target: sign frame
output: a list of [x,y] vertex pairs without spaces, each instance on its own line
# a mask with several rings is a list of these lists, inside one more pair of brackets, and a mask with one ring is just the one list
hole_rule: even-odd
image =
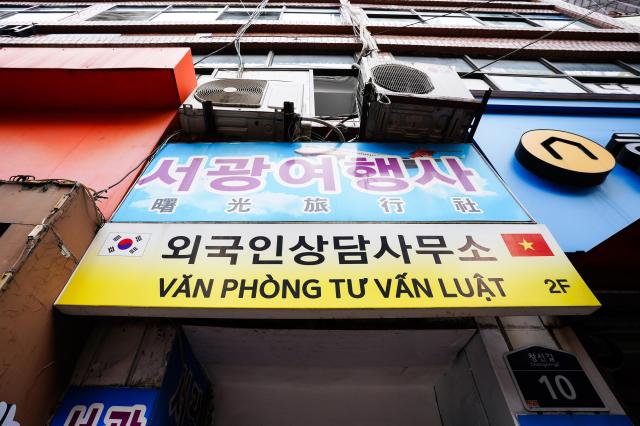
[[[120,201],[110,220],[115,223],[177,223],[194,222],[231,223],[371,223],[475,223],[536,224],[536,222],[531,214],[506,183],[478,146],[474,144],[433,144],[410,142],[402,142],[391,144],[364,141],[356,143],[349,143],[345,146],[353,145],[358,149],[357,145],[379,145],[425,147],[429,148],[435,145],[442,145],[441,155],[445,155],[450,149],[463,148],[470,152],[465,155],[472,155],[480,168],[474,170],[488,173],[475,176],[482,181],[490,181],[497,186],[489,191],[499,195],[501,203],[512,203],[511,209],[516,209],[509,214],[522,218],[490,218],[485,215],[495,215],[495,212],[484,212],[476,218],[473,214],[459,214],[455,217],[449,212],[450,218],[438,218],[410,217],[413,213],[394,216],[393,214],[362,218],[355,217],[345,218],[337,217],[345,213],[332,213],[326,217],[322,214],[306,214],[297,219],[294,215],[279,218],[277,213],[261,218],[255,218],[250,214],[242,214],[227,218],[199,217],[195,219],[175,218],[162,214],[150,215],[150,209],[144,215],[140,212],[128,213],[127,209],[134,205],[142,202],[137,194],[147,188],[138,188],[138,181],[148,175],[158,165],[153,162],[160,158],[162,151],[173,145],[258,145],[270,146],[295,145],[295,143],[264,141],[259,142],[249,141],[244,142],[232,141],[213,142],[203,141],[170,142],[145,165]],[[337,171],[343,189],[342,193],[324,196],[340,196],[347,197],[351,194],[345,191],[347,187],[346,182],[342,181],[344,170],[339,167]],[[240,193],[227,193],[229,199],[261,194],[263,192],[269,193],[270,189],[266,187],[258,192],[246,194]],[[450,198],[470,199],[469,194],[464,191]],[[396,157],[396,154],[379,152],[380,157]],[[297,142],[298,145],[319,145],[314,142]],[[174,193],[166,192],[162,197],[179,197]],[[212,202],[223,197],[219,194],[213,194]],[[315,192],[307,198],[324,195],[320,192]],[[385,198],[394,199],[393,195],[380,193]],[[424,197],[420,204],[429,201],[429,197]],[[433,161],[443,161],[438,157],[434,156]],[[168,154],[167,159],[178,158]],[[257,150],[254,155],[265,154]],[[342,144],[338,144],[338,150],[342,150]],[[361,192],[350,195],[362,196]],[[405,162],[411,158],[402,157]],[[410,201],[414,208],[417,203]],[[378,197],[370,193],[371,198]],[[183,201],[177,201],[178,206]],[[212,155],[209,159],[217,158]],[[409,194],[398,194],[404,196]],[[201,212],[197,215],[202,216]]]
[[[101,230],[56,302],[57,309],[70,314],[91,315],[125,315],[214,318],[302,318],[441,317],[491,315],[573,315],[590,314],[601,306],[545,227],[537,224],[359,224],[316,224],[312,232],[303,224],[280,224],[266,228],[261,224],[213,224],[109,223]],[[113,246],[112,238],[136,239],[140,234],[139,251],[132,247],[120,253],[106,250]],[[316,249],[309,247],[301,251],[303,238],[315,245],[325,240],[317,263],[305,263]],[[526,238],[539,252],[528,251],[521,240],[513,241],[513,236]],[[352,245],[359,240],[367,240],[360,250]],[[271,246],[264,248],[264,240],[271,239]],[[337,240],[347,241],[348,248]],[[276,240],[281,252],[273,246]]]
[[[577,356],[567,351],[546,347],[539,345],[533,344],[504,353],[503,358],[521,400],[525,409],[529,412],[539,413],[548,412],[608,412],[610,411],[600,393],[591,381],[589,376],[581,365]],[[513,354],[526,351],[532,348],[539,348],[568,355],[574,358],[576,362],[580,367],[580,371],[584,374],[593,390],[602,403],[603,407],[531,407],[529,406],[511,365],[509,361],[508,356]],[[574,372],[579,370],[570,370]]]

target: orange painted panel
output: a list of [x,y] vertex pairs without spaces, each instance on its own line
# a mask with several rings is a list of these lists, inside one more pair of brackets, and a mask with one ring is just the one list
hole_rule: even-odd
[[[117,181],[150,153],[176,115],[174,110],[162,112],[144,111],[125,113],[94,113],[74,114],[52,113],[44,114],[6,113],[0,114],[0,178],[8,179],[11,175],[24,174],[33,175],[39,179],[54,178],[76,180],[96,190],[102,189]],[[97,203],[107,218],[111,215],[138,173],[133,173],[122,183],[108,193],[109,199]]]
[[[196,79],[189,48],[0,48],[0,179],[19,174],[32,175],[39,179],[54,178],[76,180],[96,190],[103,189],[121,178],[151,152],[175,117],[178,107],[196,86]],[[111,215],[135,178],[135,172],[108,194],[109,198],[98,203],[107,218]]]
[[93,111],[135,109],[158,109],[177,108],[195,87],[196,81],[190,50],[186,48],[26,48],[2,48],[0,54],[0,109],[7,110],[87,110]]

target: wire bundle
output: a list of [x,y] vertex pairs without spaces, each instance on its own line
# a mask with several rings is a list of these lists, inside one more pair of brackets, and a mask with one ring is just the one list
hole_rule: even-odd
[[237,78],[242,78],[242,74],[244,69],[244,64],[240,49],[241,40],[244,34],[249,28],[255,19],[259,17],[265,8],[268,3],[268,0],[262,0],[258,6],[254,9],[249,18],[237,31],[234,38],[233,42],[238,58],[238,63]]
[[240,45],[241,39],[245,33],[256,19],[261,15],[268,3],[268,0],[263,0],[250,14],[243,2],[242,5],[249,17],[248,19],[236,32],[233,39],[218,49],[206,55],[194,63],[194,66],[202,62],[208,58],[218,53],[233,44],[236,50],[238,57],[238,78],[242,78],[242,73],[244,69],[244,64],[240,50]]

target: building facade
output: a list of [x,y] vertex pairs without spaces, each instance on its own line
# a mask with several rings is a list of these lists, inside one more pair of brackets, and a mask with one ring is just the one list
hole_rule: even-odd
[[[1,316],[0,425],[269,425],[273,424],[480,425],[630,425],[640,423],[637,385],[640,338],[637,273],[640,202],[640,34],[635,26],[607,15],[621,2],[570,3],[558,0],[453,0],[269,2],[10,2],[0,4],[0,176],[8,213],[0,213]],[[44,255],[33,249],[45,237],[31,227],[55,231],[44,212],[61,208],[49,195],[77,187],[99,210],[77,210],[85,244],[72,244],[62,232]],[[38,258],[67,262],[50,276],[37,275]],[[24,219],[25,204],[41,205],[42,214]],[[39,304],[46,309],[28,320]]]

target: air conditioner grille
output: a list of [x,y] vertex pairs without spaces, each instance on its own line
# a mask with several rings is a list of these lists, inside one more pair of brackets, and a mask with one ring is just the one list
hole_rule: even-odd
[[197,88],[194,96],[199,102],[211,101],[213,105],[219,106],[252,107],[260,107],[267,84],[267,80],[220,79],[205,83]]
[[400,64],[390,63],[374,66],[372,69],[373,79],[376,84],[386,89],[394,92],[416,94],[427,94],[435,89],[427,74],[415,68]]

